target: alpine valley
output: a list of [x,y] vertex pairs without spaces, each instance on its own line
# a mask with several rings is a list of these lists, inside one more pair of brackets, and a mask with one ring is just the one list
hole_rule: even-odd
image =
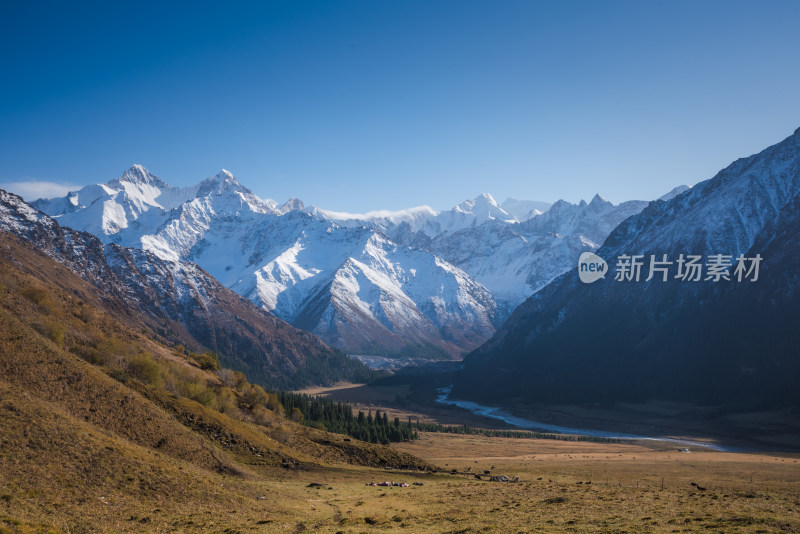
[[[397,212],[340,213],[306,205],[294,198],[281,205],[272,200],[261,200],[226,170],[189,188],[175,188],[136,164],[117,179],[98,185],[89,185],[62,198],[35,201],[34,206],[67,227],[91,233],[105,244],[142,249],[138,257],[166,262],[191,261],[201,267],[228,288],[297,327],[313,333],[332,346],[351,354],[458,359],[490,338],[518,304],[574,265],[581,252],[596,250],[615,226],[645,208],[648,202],[632,201],[614,205],[597,195],[588,203],[522,201],[509,198],[500,205],[488,193],[464,202],[450,210],[439,212],[425,206]],[[685,190],[685,186],[668,194],[673,196]]]
[[[577,204],[508,200],[500,205],[486,194],[442,212],[424,208],[357,215],[259,199],[225,171],[191,188],[174,188],[137,165],[115,180],[32,205],[0,189],[0,532],[402,532],[659,532],[663,531],[800,532],[798,501],[799,449],[798,271],[800,243],[800,128],[794,135],[754,156],[738,160],[706,182],[677,188],[657,201],[612,204],[599,197]],[[730,280],[676,279],[680,254],[731,257]],[[427,362],[384,376],[330,345],[352,353],[457,358],[469,351],[463,362]],[[575,268],[580,253],[592,251],[608,262],[607,277],[584,285]],[[640,280],[616,280],[621,256],[645,259]],[[671,259],[669,276],[648,277],[648,259]],[[738,256],[762,261],[739,280],[733,269]]]
[[800,534],[800,127],[799,1],[745,2],[448,1],[36,2],[1,2],[0,111],[0,534],[667,534]]
[[[588,285],[581,283],[575,266],[524,302],[491,339],[467,358],[464,371],[455,384],[454,394],[505,406],[542,403],[643,403],[661,401],[720,407],[733,411],[800,407],[800,337],[796,326],[800,313],[799,241],[800,229],[800,128],[793,135],[753,156],[736,160],[717,175],[670,200],[654,202],[616,227],[596,253],[613,269],[616,262],[637,255],[644,260],[640,278],[622,278],[619,271]],[[699,255],[704,270],[698,280],[681,278],[679,259]],[[720,255],[729,265],[725,277],[714,277],[708,263]],[[651,260],[666,261],[667,272],[657,271],[650,277]],[[760,434],[789,434],[787,425],[780,425]],[[737,272],[740,257],[745,269]]]

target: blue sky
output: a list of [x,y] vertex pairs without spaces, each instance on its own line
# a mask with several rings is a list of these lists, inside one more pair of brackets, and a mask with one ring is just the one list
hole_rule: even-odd
[[3,2],[0,6],[0,183],[39,182],[38,191],[52,190],[48,184],[81,185],[114,179],[135,162],[175,185],[190,185],[226,167],[260,196],[282,201],[291,196],[334,210],[396,209],[425,204],[441,210],[480,193],[548,201],[589,199],[597,192],[612,201],[655,198],[677,185],[705,180],[736,158],[753,154],[791,134],[800,124],[799,2],[536,2],[460,1],[223,2],[83,3]]

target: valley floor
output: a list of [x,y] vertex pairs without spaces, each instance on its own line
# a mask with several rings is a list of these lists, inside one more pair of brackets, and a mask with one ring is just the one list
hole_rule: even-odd
[[[320,532],[324,533],[401,532],[423,533],[542,532],[800,532],[800,454],[736,453],[695,449],[682,453],[675,444],[648,441],[615,443],[491,437],[420,432],[420,440],[393,444],[391,450],[285,423],[266,428],[238,422],[193,403],[141,386],[138,392],[97,379],[94,385],[111,384],[105,395],[131,410],[146,399],[158,400],[159,409],[143,404],[139,408],[151,427],[168,412],[179,417],[163,430],[175,439],[150,447],[106,429],[111,420],[95,421],[91,412],[79,417],[56,404],[40,400],[33,392],[0,381],[0,533],[13,532],[242,532]],[[407,463],[408,453],[424,460],[424,464],[395,463],[382,465],[434,465],[437,472],[354,466],[342,463],[345,449],[364,466],[382,460]],[[392,393],[403,403],[407,396],[403,389],[338,388],[359,396],[363,406],[385,406],[380,401]],[[422,415],[431,421],[455,423],[459,412],[449,411]],[[292,452],[304,461],[283,465],[269,455]],[[178,421],[204,421],[192,435]],[[486,475],[505,475],[517,482],[491,482]],[[405,487],[368,485],[385,481],[409,484]],[[97,373],[87,364],[78,365],[85,377]],[[125,411],[111,411],[109,417],[125,419]],[[117,400],[115,391],[126,393]]]
[[[750,411],[744,414],[671,402],[650,402],[643,404],[618,403],[612,407],[591,407],[570,405],[526,406],[502,410],[507,414],[530,421],[576,429],[677,439],[708,443],[724,449],[747,451],[800,451],[800,419],[795,410]],[[429,384],[420,385],[406,384],[355,384],[343,382],[333,386],[308,388],[303,393],[328,396],[337,400],[352,403],[357,409],[365,411],[380,409],[391,417],[410,418],[422,422],[495,429],[518,429],[500,419],[481,415],[457,406],[437,403],[435,399],[438,394],[436,387]],[[539,431],[547,432],[546,426]]]
[[[280,469],[252,477],[184,473],[186,487],[181,495],[160,494],[155,487],[141,493],[139,499],[110,487],[101,494],[77,488],[53,488],[52,493],[38,492],[19,493],[8,480],[0,482],[0,531],[123,532],[365,532],[382,531],[429,532],[800,532],[800,458],[790,456],[692,451],[687,453],[661,445],[585,443],[423,433],[419,441],[394,445],[396,449],[419,456],[447,470],[465,474],[422,474],[398,471],[348,467],[314,468],[302,471]],[[486,471],[520,478],[516,484],[477,480],[473,474]],[[409,487],[366,486],[381,481],[407,482]]]

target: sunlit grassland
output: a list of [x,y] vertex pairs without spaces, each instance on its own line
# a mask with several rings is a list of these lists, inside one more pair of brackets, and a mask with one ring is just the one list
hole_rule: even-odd
[[[295,532],[367,532],[382,531],[431,532],[797,532],[800,528],[800,464],[797,457],[696,451],[683,453],[672,447],[635,444],[603,444],[426,434],[418,442],[398,444],[395,448],[418,455],[449,471],[519,475],[519,483],[501,483],[475,479],[472,475],[427,474],[334,465],[297,471],[274,468],[243,476],[211,474],[170,458],[150,458],[163,471],[164,487],[132,494],[112,479],[104,489],[85,494],[79,487],[61,489],[52,496],[43,488],[20,495],[6,484],[0,484],[0,512],[3,528],[25,530],[27,525],[53,525],[47,515],[73,515],[73,519],[54,524],[60,531]],[[366,486],[383,480],[424,484],[407,488]],[[130,451],[125,455],[148,463],[149,451]],[[14,527],[12,518],[24,511],[26,521]],[[323,487],[307,487],[314,482]]]

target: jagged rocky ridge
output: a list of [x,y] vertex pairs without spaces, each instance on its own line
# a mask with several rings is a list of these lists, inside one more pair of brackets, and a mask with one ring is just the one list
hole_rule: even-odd
[[[608,276],[589,285],[580,282],[576,268],[558,278],[521,305],[492,339],[470,355],[454,389],[454,396],[507,405],[538,403],[670,400],[714,405],[763,406],[785,403],[800,405],[800,359],[796,358],[800,337],[795,324],[800,317],[800,274],[800,132],[800,128],[793,136],[751,157],[739,159],[716,176],[667,201],[657,201],[618,226],[597,252],[612,268]],[[673,263],[667,283],[658,275],[647,283],[649,255],[662,259],[664,254],[674,262],[682,255],[701,254],[704,267],[710,255],[731,255],[731,281],[707,279],[707,270],[698,283],[676,279],[677,265]],[[615,267],[620,255],[644,255],[645,265],[640,281],[615,281]],[[738,281],[733,274],[740,253],[749,259],[761,255],[759,279]]]
[[119,316],[127,316],[132,324],[147,327],[166,341],[183,344],[195,350],[210,350],[218,353],[225,365],[244,371],[251,380],[273,387],[299,387],[304,385],[363,379],[368,375],[365,367],[329,347],[314,335],[295,328],[254,305],[222,285],[200,267],[188,262],[163,260],[148,251],[123,247],[114,243],[104,244],[91,234],[63,227],[13,194],[0,190],[0,239],[5,245],[5,252],[27,270],[36,269],[36,259],[14,250],[31,249],[56,261],[96,288],[101,300]]
[[144,249],[165,260],[190,260],[200,265],[228,287],[293,324],[321,336],[325,341],[351,353],[456,357],[486,341],[521,301],[571,266],[583,250],[594,250],[615,224],[642,209],[644,202],[630,202],[615,206],[597,197],[590,203],[575,205],[560,201],[554,205],[509,199],[503,204],[522,218],[505,211],[490,195],[482,195],[441,213],[424,207],[398,212],[375,212],[363,215],[340,214],[305,205],[295,198],[282,205],[256,197],[226,170],[188,189],[170,186],[137,164],[116,181],[84,188],[59,199],[37,201],[34,205],[57,218],[64,225],[91,232],[104,242]]

